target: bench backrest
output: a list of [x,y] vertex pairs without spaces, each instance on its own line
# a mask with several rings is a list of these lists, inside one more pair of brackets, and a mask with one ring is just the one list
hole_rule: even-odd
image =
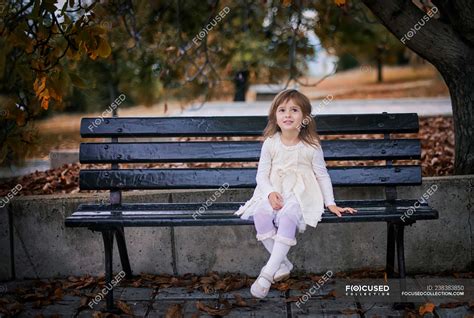
[[[119,164],[128,163],[222,162],[258,162],[261,148],[261,141],[171,141],[120,142],[120,138],[181,137],[246,136],[261,136],[267,122],[267,116],[242,116],[240,117],[159,117],[83,118],[81,122],[81,137],[86,138],[112,138],[111,141],[80,144],[80,163],[112,164],[110,169],[81,169],[80,174],[80,188],[84,190],[110,190],[119,196],[111,196],[112,203],[120,203],[120,191],[135,189],[207,189],[218,188],[227,183],[230,188],[252,188],[256,186],[256,168],[121,169]],[[341,160],[385,160],[384,165],[328,167],[334,187],[355,186],[386,186],[387,199],[396,199],[395,186],[421,184],[421,168],[419,164],[411,165],[394,165],[392,161],[402,159],[420,159],[421,149],[419,139],[390,139],[390,133],[416,133],[419,129],[417,113],[390,114],[377,114],[327,115],[315,116],[317,130],[320,135],[338,135],[383,134],[383,138],[366,139],[322,140],[322,145],[326,161]]]

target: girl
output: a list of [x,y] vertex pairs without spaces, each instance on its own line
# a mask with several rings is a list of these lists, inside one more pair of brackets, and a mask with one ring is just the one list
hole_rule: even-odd
[[330,176],[327,171],[323,153],[314,122],[311,116],[311,105],[307,97],[296,90],[289,89],[281,92],[275,97],[270,108],[268,124],[264,131],[265,140],[263,143],[256,176],[257,186],[251,199],[242,206],[235,213],[243,219],[253,219],[257,233],[256,238],[261,241],[271,255],[268,261],[251,287],[251,293],[254,297],[263,298],[268,294],[271,283],[288,278],[293,266],[286,256],[291,246],[296,245],[296,230],[303,234],[307,225],[315,227],[320,220],[324,211],[323,200],[328,210],[340,217],[342,212],[354,213],[358,210],[348,207],[343,208],[335,205]]

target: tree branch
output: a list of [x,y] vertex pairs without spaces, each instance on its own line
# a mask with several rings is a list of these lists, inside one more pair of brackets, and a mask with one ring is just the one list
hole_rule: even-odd
[[433,4],[440,8],[445,15],[446,15],[453,27],[459,35],[469,42],[469,46],[473,47],[474,43],[474,2],[471,0],[433,0]]
[[[440,71],[448,69],[453,69],[456,65],[460,68],[467,62],[466,60],[472,53],[472,49],[455,30],[451,25],[436,19],[432,18],[420,28],[413,37],[405,41],[405,45],[422,57],[434,64]],[[402,39],[410,29],[414,27],[416,23],[423,19],[424,13],[415,6],[411,1],[405,0],[361,0],[365,4],[397,38]],[[446,13],[442,11],[442,8],[438,8],[442,17]]]

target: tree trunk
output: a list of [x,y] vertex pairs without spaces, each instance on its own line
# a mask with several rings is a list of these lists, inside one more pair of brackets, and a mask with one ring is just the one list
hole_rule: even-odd
[[[452,103],[455,138],[455,153],[454,174],[460,175],[463,174],[474,174],[474,72],[454,72],[447,74],[442,74],[449,88]],[[474,71],[474,64],[469,68]]]
[[382,83],[383,81],[383,72],[382,74],[383,69],[383,65],[382,60],[380,56],[378,56],[377,59],[377,81],[378,83]]
[[383,72],[382,74],[383,68],[383,54],[385,50],[383,45],[378,45],[377,48],[377,81],[378,83],[382,83],[383,81]]
[[235,90],[234,101],[245,101],[245,97],[248,87],[248,78],[249,74],[248,70],[241,70],[236,73],[236,74],[234,78],[234,84]]
[[442,19],[431,18],[413,37],[407,37],[407,31],[414,27],[416,23],[423,20],[424,13],[410,1],[402,0],[362,0],[367,7],[376,15],[387,28],[392,33],[413,51],[433,64],[442,75],[449,88],[452,102],[455,137],[455,155],[454,174],[474,174],[474,59],[474,20],[471,15],[474,4],[471,0],[441,0],[433,1],[440,9]]

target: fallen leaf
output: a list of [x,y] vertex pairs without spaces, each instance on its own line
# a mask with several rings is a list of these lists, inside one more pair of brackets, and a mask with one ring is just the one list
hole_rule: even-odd
[[221,303],[225,306],[222,308],[215,308],[207,305],[203,302],[199,301],[196,302],[196,306],[198,310],[203,311],[209,314],[209,315],[213,315],[224,316],[229,314],[231,310],[231,306],[229,302],[225,300],[221,301]]
[[62,300],[63,298],[63,292],[62,288],[56,288],[54,292],[55,300]]
[[121,301],[117,301],[117,307],[124,313],[129,315],[133,315],[133,311],[132,310],[125,302]]
[[419,310],[419,314],[422,316],[427,313],[432,313],[435,307],[436,306],[432,303],[427,303],[421,306],[420,306]]
[[165,318],[179,318],[183,317],[182,309],[182,305],[180,304],[174,304],[169,307],[168,308],[165,315]]
[[235,305],[239,307],[246,307],[248,306],[246,301],[244,301],[242,296],[240,294],[234,293],[233,294],[235,301],[233,305]]

